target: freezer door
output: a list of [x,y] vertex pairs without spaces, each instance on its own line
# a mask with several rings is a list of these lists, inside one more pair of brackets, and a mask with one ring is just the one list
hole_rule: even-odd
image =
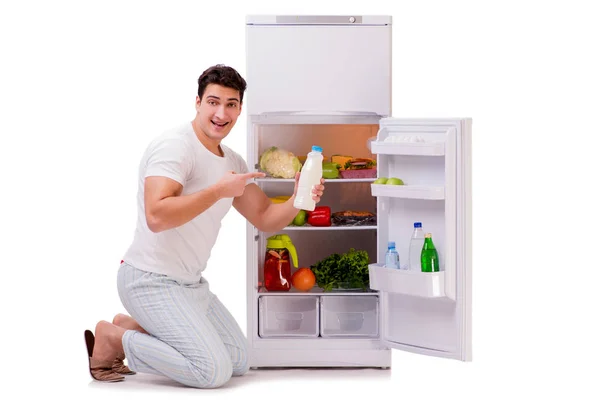
[[246,74],[248,83],[247,98],[247,112],[251,115],[278,112],[306,112],[318,114],[370,114],[389,117],[391,108],[391,19],[382,18],[370,20],[361,16],[347,17],[307,16],[302,18],[290,16],[248,19],[246,30],[247,69]]
[[[381,120],[377,140],[371,144],[372,151],[377,155],[379,177],[395,177],[404,180],[404,186],[372,184],[372,194],[377,197],[378,225],[378,263],[369,266],[370,288],[381,291],[381,338],[386,346],[412,352],[467,361],[471,360],[471,119],[430,119],[410,120],[386,118]],[[409,267],[409,247],[414,222],[422,222],[424,233],[431,233],[438,252],[440,271],[431,273],[407,269],[391,269],[383,267],[388,241],[395,241],[400,257],[400,266]]]

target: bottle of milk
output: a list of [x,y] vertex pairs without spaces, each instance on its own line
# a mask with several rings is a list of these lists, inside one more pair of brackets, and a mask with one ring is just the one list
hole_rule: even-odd
[[314,211],[316,204],[312,197],[312,190],[315,185],[319,185],[322,175],[322,163],[323,159],[322,152],[322,148],[318,146],[312,146],[311,152],[308,153],[306,160],[301,170],[296,196],[294,202],[294,208],[301,209],[308,211]]

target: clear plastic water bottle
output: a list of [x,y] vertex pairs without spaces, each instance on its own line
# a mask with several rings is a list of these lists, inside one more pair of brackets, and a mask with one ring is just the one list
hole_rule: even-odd
[[414,230],[411,237],[409,247],[409,263],[408,268],[412,271],[421,271],[421,252],[423,247],[425,236],[423,231],[421,222],[414,222]]
[[396,269],[400,269],[400,266],[399,255],[396,250],[395,246],[395,242],[391,241],[389,242],[388,243],[388,249],[386,253],[385,260],[385,267],[388,268]]

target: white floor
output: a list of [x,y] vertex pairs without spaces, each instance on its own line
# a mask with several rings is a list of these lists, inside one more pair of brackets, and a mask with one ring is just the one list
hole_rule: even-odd
[[132,395],[146,396],[156,396],[164,399],[167,396],[217,396],[221,398],[240,398],[245,395],[253,398],[286,400],[292,398],[321,398],[315,394],[333,392],[348,398],[353,391],[357,394],[356,390],[347,390],[358,385],[364,389],[381,387],[390,382],[392,375],[391,370],[373,369],[310,369],[269,369],[251,370],[242,377],[234,377],[225,385],[219,389],[203,390],[185,387],[164,377],[146,374],[138,374],[126,377],[125,382],[111,383],[104,383],[90,380],[87,386],[88,390],[85,394],[86,398],[103,398],[111,400],[118,398],[128,398]]

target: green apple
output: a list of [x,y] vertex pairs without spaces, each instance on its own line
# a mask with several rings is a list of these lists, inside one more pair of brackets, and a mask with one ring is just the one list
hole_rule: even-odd
[[386,183],[388,179],[389,178],[383,177],[381,177],[377,179],[374,182],[374,184],[386,184]]
[[303,226],[306,222],[307,218],[307,214],[305,210],[300,210],[292,222],[293,225],[298,226]]
[[401,179],[393,177],[391,178],[389,178],[386,183],[388,185],[404,185],[404,183]]

